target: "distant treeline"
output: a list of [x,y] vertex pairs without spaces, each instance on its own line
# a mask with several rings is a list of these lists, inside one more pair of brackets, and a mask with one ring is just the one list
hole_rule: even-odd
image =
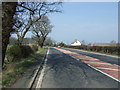
[[119,53],[120,49],[120,45],[114,46],[91,46],[84,45],[80,46],[66,46],[64,47],[69,48],[80,49],[85,50],[98,52],[111,54],[118,55],[120,56],[120,51]]
[[[35,42],[37,41],[32,38],[24,38],[22,42],[22,45],[37,44],[39,43],[37,42]],[[56,42],[49,37],[48,36],[44,42],[44,46],[53,46]],[[13,37],[10,37],[9,41],[9,45],[18,45],[18,39]]]

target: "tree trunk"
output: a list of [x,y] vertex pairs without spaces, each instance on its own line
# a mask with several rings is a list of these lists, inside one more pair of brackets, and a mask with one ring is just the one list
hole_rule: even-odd
[[22,45],[23,39],[22,37],[18,37],[18,41],[17,39],[18,42],[17,43],[19,46]]
[[38,38],[37,42],[40,47],[41,47],[41,40],[39,39]]
[[6,49],[9,42],[10,33],[13,31],[12,27],[14,23],[14,21],[13,17],[15,13],[17,5],[17,2],[3,2],[2,5],[2,67],[3,67],[5,55],[6,53]]
[[42,36],[41,40],[40,44],[41,42],[40,46],[42,49],[45,41],[45,37],[43,37]]

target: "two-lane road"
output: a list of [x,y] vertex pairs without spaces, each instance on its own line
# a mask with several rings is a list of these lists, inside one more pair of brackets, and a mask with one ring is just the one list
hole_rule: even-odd
[[[44,71],[42,73],[42,79],[40,74],[40,77],[42,82],[40,86],[40,88],[118,88],[118,81],[115,80],[100,72],[92,68],[85,63],[76,59],[72,58],[70,55],[66,54],[59,50],[54,48],[49,48],[49,52],[47,57],[46,59],[46,63],[44,69]],[[74,52],[81,53],[77,51],[75,49]],[[38,86],[37,88],[39,88]]]
[[[118,62],[120,62],[117,57],[118,56],[114,57],[106,56],[101,54],[97,54],[88,52],[82,51],[75,49],[77,50],[73,49],[68,48],[70,49],[66,48],[62,48],[66,50],[67,50],[78,53],[84,55],[88,56],[99,59],[106,62],[118,65],[120,65],[120,63]],[[120,59],[120,58],[119,57],[119,59]]]

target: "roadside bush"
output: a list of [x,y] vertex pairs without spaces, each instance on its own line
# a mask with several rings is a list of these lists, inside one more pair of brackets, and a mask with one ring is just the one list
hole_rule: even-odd
[[32,52],[33,54],[33,51],[31,47],[29,46],[24,45],[20,46],[20,48],[22,53],[22,57],[25,58],[31,54]]
[[117,53],[120,57],[120,45],[117,50]]
[[38,50],[38,46],[34,44],[35,45],[28,46],[30,45],[25,45],[19,46],[15,45],[11,45],[7,47],[6,56],[7,61],[10,62],[16,61],[17,59],[20,60],[21,58],[25,58],[29,56],[31,54],[37,51]]
[[10,45],[12,46],[8,46],[6,53],[6,57],[8,61],[15,61],[16,59],[21,57],[21,48],[20,47],[15,45]]
[[31,47],[34,52],[38,51],[38,46],[36,44],[32,44]]

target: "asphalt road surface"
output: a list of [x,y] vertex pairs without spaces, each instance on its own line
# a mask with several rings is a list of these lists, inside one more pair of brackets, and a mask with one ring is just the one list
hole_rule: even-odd
[[67,50],[78,53],[80,54],[89,56],[95,58],[99,59],[106,62],[118,65],[120,65],[118,58],[108,56],[96,54],[94,53],[85,52],[78,50],[73,49],[63,48],[63,49]]
[[[94,69],[89,66],[85,63],[77,60],[66,54],[54,48],[49,48],[49,51],[47,59],[46,66],[44,71],[44,75],[42,79],[41,89],[42,88],[118,88],[118,81],[115,80]],[[104,60],[103,58],[98,55],[91,54],[93,57],[98,58],[102,60]],[[108,59],[108,63],[109,62],[117,64],[117,61],[114,61],[112,57],[111,59]],[[87,53],[84,53],[79,51],[73,50],[70,51],[74,51],[76,52],[91,56]],[[108,58],[107,56],[106,60]]]

